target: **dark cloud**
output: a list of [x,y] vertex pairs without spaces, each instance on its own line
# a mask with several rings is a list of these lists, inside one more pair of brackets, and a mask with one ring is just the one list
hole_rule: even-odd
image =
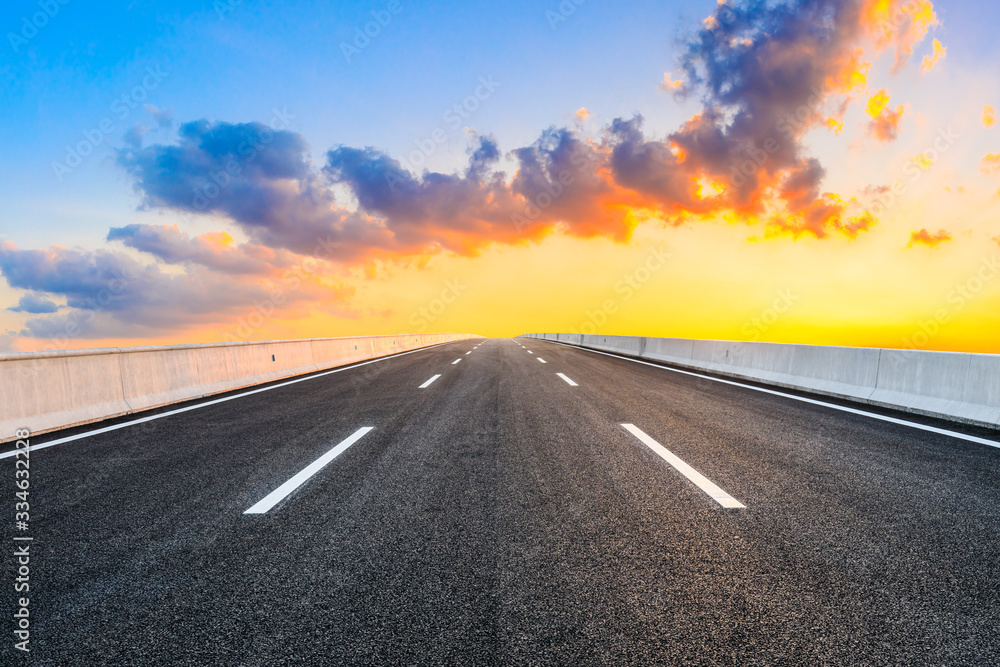
[[493,138],[478,138],[470,149],[470,163],[464,174],[446,174],[427,172],[418,177],[402,167],[400,163],[378,150],[340,147],[330,151],[325,171],[331,182],[346,185],[358,201],[359,210],[382,221],[402,248],[440,247],[458,253],[474,252],[480,247],[491,242],[512,243],[542,236],[558,226],[567,234],[586,237],[601,235],[625,239],[629,231],[619,215],[603,209],[601,199],[617,189],[597,174],[604,160],[599,148],[582,140],[571,130],[563,128],[546,130],[534,144],[510,151],[518,169],[509,184],[504,173],[493,169],[501,154]]
[[123,138],[124,143],[132,149],[137,150],[141,148],[145,136],[148,132],[148,128],[140,124],[133,124],[126,132]]
[[32,314],[48,314],[57,312],[60,308],[56,303],[36,293],[28,293],[21,297],[17,306],[6,309],[12,312],[16,312]]
[[329,151],[324,171],[331,182],[347,186],[357,200],[361,212],[380,219],[393,240],[394,249],[412,249],[416,251],[436,246],[460,253],[468,253],[470,237],[480,237],[485,243],[494,240],[512,240],[517,235],[511,223],[511,216],[519,207],[505,183],[503,174],[491,171],[499,156],[499,151],[491,139],[481,137],[471,151],[469,166],[464,174],[445,174],[427,171],[420,177],[414,176],[396,160],[373,148],[358,149],[342,146]]
[[607,161],[607,154],[603,148],[581,139],[576,133],[565,128],[550,128],[534,144],[512,151],[518,166],[510,187],[524,202],[524,218],[543,227],[559,224],[566,233],[580,237],[607,236],[620,240],[626,239],[632,228],[622,219],[621,210],[629,204],[638,204],[638,199],[605,178],[601,173]]
[[183,124],[179,129],[179,143],[175,145],[154,145],[138,150],[125,149],[118,152],[118,162],[133,178],[146,206],[171,208],[195,212],[223,212],[252,226],[286,198],[285,188],[308,181],[310,173],[305,142],[300,135],[287,131],[276,131],[261,123],[228,124],[201,120]]
[[[664,212],[688,211],[695,213],[724,209],[763,215],[766,202],[775,194],[786,204],[788,217],[800,218],[803,226],[821,237],[840,224],[837,205],[822,201],[820,188],[825,171],[817,160],[804,154],[801,138],[825,118],[822,110],[845,66],[845,57],[861,33],[860,3],[840,0],[800,0],[782,5],[756,0],[735,5],[721,3],[681,56],[681,63],[688,85],[698,86],[703,92],[704,110],[665,140],[645,139],[639,119],[615,121],[610,128],[613,172],[616,180],[653,199]],[[707,197],[693,185],[699,178],[723,185],[723,191]]]
[[121,150],[118,161],[133,178],[145,206],[199,213],[219,213],[231,218],[256,242],[269,247],[344,261],[360,258],[371,248],[391,248],[394,244],[377,222],[355,212],[340,208],[318,174],[310,167],[307,146],[303,138],[294,132],[273,129],[260,123],[231,124],[202,121],[183,124],[179,130],[179,143],[175,145],[154,145],[138,150]]

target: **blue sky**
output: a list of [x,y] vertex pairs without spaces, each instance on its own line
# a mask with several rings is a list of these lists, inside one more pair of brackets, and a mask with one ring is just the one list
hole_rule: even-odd
[[[4,44],[2,104],[9,122],[0,125],[0,194],[7,205],[2,232],[19,245],[93,243],[106,225],[126,221],[136,204],[128,182],[106,157],[132,124],[156,125],[141,105],[122,121],[110,105],[142,83],[147,68],[158,68],[168,75],[143,102],[172,112],[177,122],[206,118],[233,122],[268,121],[274,109],[287,110],[317,156],[336,144],[378,146],[403,156],[439,127],[447,132],[448,143],[435,151],[427,165],[449,171],[465,162],[466,136],[442,118],[448,109],[475,92],[480,76],[501,84],[465,121],[482,134],[495,133],[503,149],[530,143],[544,127],[568,123],[574,111],[584,105],[604,120],[643,111],[651,124],[667,132],[686,114],[656,86],[671,63],[684,16],[696,24],[695,7],[707,14],[712,3],[633,2],[626,5],[587,1],[553,29],[546,12],[560,12],[557,2],[399,2],[400,12],[349,64],[340,47],[389,3],[241,3],[222,13],[210,2],[105,4],[99,12],[77,0],[70,0],[16,55],[7,39]],[[110,117],[115,129],[81,165],[59,183],[50,163],[64,160],[66,145],[76,143]],[[39,11],[37,2],[7,3],[0,14],[0,24],[18,34],[23,18]],[[167,142],[171,131],[149,135]]]
[[[389,2],[235,2],[158,2],[103,3],[99,10],[79,0],[69,0],[16,54],[8,36],[2,47],[0,100],[6,121],[0,125],[0,196],[6,204],[0,234],[20,245],[96,243],[107,225],[128,221],[137,202],[129,183],[106,157],[132,124],[156,125],[141,106],[121,121],[109,106],[140,83],[148,66],[169,74],[144,102],[172,112],[177,122],[205,118],[240,122],[270,119],[274,109],[287,109],[317,156],[334,145],[376,146],[402,157],[439,127],[448,131],[448,143],[436,150],[427,165],[446,171],[462,166],[467,138],[441,119],[450,106],[474,93],[479,77],[492,77],[502,85],[466,121],[482,134],[495,134],[503,149],[531,143],[542,128],[568,123],[574,110],[586,106],[599,121],[643,112],[649,131],[667,133],[697,107],[679,104],[656,87],[664,72],[672,69],[679,38],[690,35],[715,2],[584,2],[553,28],[549,18],[561,8],[555,0],[501,2],[399,2],[400,13],[348,64],[340,46]],[[952,60],[974,63],[999,55],[993,27],[1000,24],[1000,8],[992,4],[952,3],[940,9],[944,34],[962,35],[950,44]],[[81,166],[59,183],[51,163],[64,158],[66,145],[75,143],[107,117],[114,120],[114,131]],[[4,35],[21,33],[23,19],[39,12],[39,2],[6,2],[0,12]],[[149,136],[169,141],[169,131]]]
[[[819,296],[825,288],[820,268],[840,272],[851,286],[836,297],[818,296],[809,317],[772,329],[775,340],[891,345],[907,337],[932,308],[920,295],[948,289],[997,237],[995,175],[984,166],[1000,151],[995,128],[984,122],[985,107],[1000,107],[999,6],[940,0],[929,9],[934,19],[913,33],[901,28],[880,42],[879,17],[858,16],[878,6],[873,0],[729,0],[740,12],[739,26],[717,28],[729,10],[715,0],[610,2],[586,1],[257,3],[232,1],[103,3],[97,8],[80,0],[7,2],[0,11],[0,100],[5,122],[0,124],[0,271],[0,348],[31,349],[47,344],[30,333],[63,330],[68,319],[98,314],[97,323],[68,345],[218,340],[289,268],[313,261],[302,235],[332,229],[351,249],[336,261],[322,259],[308,286],[252,337],[398,332],[410,327],[408,316],[454,274],[499,285],[515,275],[523,291],[518,300],[499,290],[455,312],[438,326],[481,332],[572,327],[593,308],[588,300],[649,244],[682,240],[691,263],[650,294],[669,304],[678,283],[700,297],[683,311],[660,308],[630,316],[630,332],[646,334],[735,337],[758,306],[809,270]],[[281,131],[283,149],[269,154],[285,178],[262,172],[246,175],[207,211],[190,210],[190,192],[219,162],[192,139],[225,141],[259,131],[256,121]],[[593,180],[546,212],[538,231],[512,237],[508,218],[551,187],[557,163],[574,147],[593,154]],[[766,140],[775,120],[806,103],[815,115],[749,190],[724,181],[743,158],[741,145]],[[941,128],[953,125],[964,136],[926,180],[878,219],[867,217],[874,193],[901,178],[907,162],[923,154]],[[662,89],[664,75],[686,80],[677,60],[684,54],[735,67],[717,76],[723,88],[742,91],[727,101],[696,81],[684,100]],[[997,311],[989,297],[976,300],[976,316],[930,344],[945,348],[989,348],[983,317]],[[98,308],[80,290],[100,290],[101,270],[129,265],[145,273],[116,304]],[[597,286],[539,288],[566,263],[585,257]],[[858,48],[871,70],[862,86],[847,89],[837,78]],[[371,189],[390,173],[412,176],[405,198]],[[377,18],[389,21],[348,59],[342,49]],[[914,286],[902,300],[896,295],[909,276],[943,277],[944,287]],[[97,147],[70,169],[58,167],[80,143]],[[699,159],[686,162],[667,135],[691,142]],[[920,67],[938,39],[947,55],[927,71]],[[898,308],[886,314],[872,284],[883,285]],[[865,109],[883,93],[890,98],[879,121]],[[542,323],[516,311],[536,295]],[[193,304],[200,285],[216,285],[220,296]],[[265,203],[253,213],[240,209],[243,191]],[[816,6],[838,17],[831,25],[809,17]],[[885,0],[895,12],[930,0]],[[901,45],[911,50],[898,72],[891,64]],[[472,175],[471,148],[489,156]],[[892,123],[892,135],[874,136],[875,122]],[[496,251],[502,271],[476,256]],[[794,85],[759,93],[787,75]],[[471,99],[459,123],[449,110]],[[844,130],[831,132],[825,124],[839,114]],[[758,250],[785,253],[780,262],[757,255]],[[712,318],[690,316],[694,306],[708,308]],[[823,87],[819,101],[808,101],[810,86]],[[765,266],[749,282],[745,266]],[[815,63],[801,63],[803,53],[819,53]],[[571,245],[584,238],[588,253]]]

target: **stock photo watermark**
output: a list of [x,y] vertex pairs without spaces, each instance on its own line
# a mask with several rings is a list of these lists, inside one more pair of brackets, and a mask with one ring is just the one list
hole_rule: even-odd
[[400,0],[390,0],[384,8],[371,10],[370,14],[373,20],[367,22],[362,26],[355,27],[353,39],[350,43],[342,41],[339,46],[348,65],[367,48],[371,45],[372,41],[378,37],[382,32],[386,28],[391,24],[393,17],[401,13],[403,9]]
[[232,13],[232,12],[243,4],[243,0],[215,0],[213,7],[219,19],[224,20],[228,14]]
[[426,306],[418,309],[411,316],[409,320],[410,324],[415,327],[417,333],[423,333],[448,310],[449,306],[455,303],[467,289],[467,286],[462,284],[456,279],[448,279],[445,283],[438,297],[431,299]]
[[284,108],[280,111],[273,108],[273,115],[268,124],[268,129],[241,142],[237,147],[237,157],[230,156],[222,170],[209,172],[209,177],[194,189],[192,204],[194,208],[203,211],[207,209],[210,203],[232,184],[233,180],[269,146],[274,139],[274,133],[288,128],[295,117]]
[[616,297],[606,299],[594,310],[588,309],[585,313],[585,319],[575,328],[571,329],[569,333],[590,335],[595,333],[621,311],[622,306],[627,303],[660,271],[665,268],[671,255],[660,248],[652,248],[643,262],[616,282],[613,288]]
[[816,115],[815,107],[824,99],[824,92],[813,86],[809,99],[794,111],[787,114],[777,121],[774,128],[775,132],[781,139],[773,134],[764,139],[760,146],[752,142],[743,147],[746,159],[731,167],[731,184],[737,187],[743,186],[765,166],[772,156],[779,152],[785,143],[794,141],[797,133],[807,126]]
[[742,332],[748,341],[758,341],[764,333],[774,326],[783,315],[789,312],[800,298],[791,288],[785,288],[777,292],[770,306],[766,308],[758,315],[752,318],[743,325]]
[[543,213],[560,199],[565,192],[566,188],[573,184],[581,172],[598,160],[597,156],[591,151],[578,149],[571,154],[570,159],[573,169],[563,169],[559,171],[554,182],[550,182],[546,179],[543,191],[526,201],[524,208],[520,213],[513,213],[510,218],[517,232],[521,233],[538,219]]
[[[494,75],[480,76],[472,94],[448,107],[442,115],[442,121],[455,132],[463,126],[463,121],[468,120],[481,106],[485,102],[490,99],[502,83],[495,80]],[[448,143],[450,134],[444,127],[437,127],[422,139],[414,140],[415,149],[408,154],[400,162],[407,171],[416,172],[436,153],[439,147]],[[392,172],[387,172],[385,178],[390,190],[394,191],[401,179]]]
[[19,32],[8,31],[7,38],[14,53],[20,56],[22,48],[28,45],[30,41],[35,37],[59,14],[62,7],[69,4],[72,0],[40,0],[37,4],[39,10],[29,15],[22,16]]
[[968,304],[978,298],[986,287],[1000,274],[1000,260],[995,256],[983,258],[979,266],[973,274],[964,281],[954,286],[945,297],[946,307],[938,308],[930,318],[917,321],[917,330],[909,336],[904,336],[902,342],[905,349],[916,351],[925,349],[951,319],[965,309]]
[[876,216],[883,213],[897,203],[898,199],[904,195],[912,185],[919,181],[930,167],[954,146],[962,136],[950,127],[939,129],[933,143],[924,150],[919,157],[907,160],[902,167],[903,172],[908,178],[908,183],[898,179],[881,191],[867,211]]
[[26,653],[30,653],[31,618],[30,579],[31,552],[30,547],[33,539],[30,533],[30,432],[26,429],[18,429],[15,434],[17,438],[15,460],[14,499],[14,527],[16,531],[13,540],[13,570],[15,574],[13,589],[16,595],[13,619],[15,625],[13,631],[15,649]]
[[65,145],[66,152],[63,161],[53,161],[51,166],[54,174],[60,183],[77,168],[115,131],[118,123],[124,122],[131,114],[170,74],[157,65],[145,68],[145,74],[140,83],[113,100],[109,108],[112,115],[104,117],[95,127],[82,130],[83,139],[72,145]]
[[249,313],[237,320],[234,330],[226,333],[226,342],[232,342],[247,341],[287,300],[286,290],[295,291],[301,286],[303,280],[307,280],[307,275],[301,267],[296,266],[290,270],[291,276],[287,275],[280,280],[280,284],[275,284],[266,298],[254,303]]
[[919,10],[927,5],[927,0],[915,0],[898,8],[889,16],[882,19],[879,23],[880,28],[884,31],[891,29],[897,29],[905,27],[908,21],[912,21],[913,15]]
[[237,319],[236,326],[233,330],[224,333],[225,341],[230,342],[244,342],[250,340],[275,312],[281,306],[287,301],[288,293],[293,293],[300,289],[303,283],[309,281],[310,277],[309,271],[315,269],[319,262],[319,258],[327,258],[333,256],[338,246],[338,240],[332,235],[318,241],[314,247],[311,256],[307,256],[297,265],[288,270],[279,281],[271,283],[271,290],[266,298],[255,303],[248,314]]
[[[121,296],[134,278],[127,270],[117,268],[112,271],[113,277],[108,280],[105,286],[94,295],[87,298],[84,302],[85,307],[79,317],[69,318],[63,327],[61,336],[57,335],[47,336],[42,351],[54,352],[69,349],[70,343],[84,334],[85,328],[94,322],[97,316],[97,312],[105,310],[113,301]],[[40,359],[35,359],[29,366],[25,366],[21,372],[27,377],[35,378],[39,373]]]
[[586,0],[562,0],[555,10],[550,9],[546,11],[545,17],[552,31],[557,29],[559,25],[568,21],[570,17],[574,15],[578,8],[584,4]]

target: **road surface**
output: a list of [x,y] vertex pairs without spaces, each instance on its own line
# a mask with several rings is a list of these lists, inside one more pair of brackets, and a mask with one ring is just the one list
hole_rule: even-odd
[[[1000,642],[1000,450],[941,434],[548,342],[520,339],[451,343],[224,400],[143,422],[31,452],[31,665],[140,664],[556,665],[997,664]],[[129,421],[125,418],[32,439],[38,445]],[[0,460],[14,511],[14,458]],[[6,665],[22,659],[10,640],[2,649]]]

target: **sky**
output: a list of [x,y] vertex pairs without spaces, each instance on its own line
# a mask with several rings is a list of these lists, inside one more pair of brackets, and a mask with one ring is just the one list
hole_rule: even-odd
[[245,0],[106,3],[98,9],[79,0],[8,1],[0,10],[0,143],[0,352],[420,332],[458,332],[497,337],[536,332],[574,332],[1000,353],[1000,46],[992,33],[1000,18],[996,4],[921,0],[647,1],[375,2],[252,3]]

